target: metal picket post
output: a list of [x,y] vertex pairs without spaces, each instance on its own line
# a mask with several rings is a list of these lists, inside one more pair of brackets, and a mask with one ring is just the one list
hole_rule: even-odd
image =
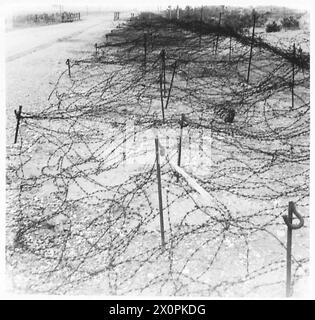
[[[284,221],[287,226],[287,240],[286,271],[286,297],[290,297],[292,294],[291,267],[292,265],[292,230],[296,230],[301,228],[304,224],[304,220],[302,216],[297,212],[296,207],[294,202],[290,201],[289,203],[288,210],[288,215],[284,215],[283,217]],[[298,224],[293,224],[293,214],[298,218],[299,222]]]

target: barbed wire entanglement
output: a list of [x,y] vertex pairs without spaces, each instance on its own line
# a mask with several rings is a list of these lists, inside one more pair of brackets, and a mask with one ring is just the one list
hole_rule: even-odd
[[[279,48],[255,38],[247,37],[226,29],[200,22],[188,23],[152,15],[150,19],[134,19],[123,24],[104,37],[104,43],[95,45],[95,53],[86,60],[69,61],[69,69],[60,76],[45,108],[38,112],[23,112],[17,142],[11,150],[7,181],[14,194],[9,200],[7,261],[16,277],[18,290],[39,293],[98,293],[116,295],[135,294],[209,296],[283,295],[285,280],[285,226],[281,216],[286,213],[288,201],[295,201],[306,220],[305,226],[299,232],[294,243],[293,274],[294,283],[308,274],[309,133],[310,112],[309,87],[309,53],[294,53],[291,48]],[[157,132],[165,149],[161,157],[161,176],[166,246],[161,246],[153,128]],[[178,131],[182,113],[184,117],[181,166],[212,198],[205,202],[191,185],[175,171],[173,163],[177,158],[177,139],[171,139]],[[252,56],[249,79],[248,64],[251,45]]]

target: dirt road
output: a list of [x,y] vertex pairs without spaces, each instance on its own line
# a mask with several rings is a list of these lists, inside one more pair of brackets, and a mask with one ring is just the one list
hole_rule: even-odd
[[5,35],[6,55],[6,85],[7,135],[7,139],[12,138],[12,129],[15,125],[14,109],[17,109],[19,105],[23,105],[23,110],[28,111],[37,109],[41,109],[48,104],[47,98],[60,74],[66,69],[65,59],[76,59],[90,56],[94,51],[94,44],[103,41],[104,35],[118,23],[113,21],[113,13],[105,13],[101,15],[90,15],[83,17],[81,21],[47,26],[26,28],[7,32]]

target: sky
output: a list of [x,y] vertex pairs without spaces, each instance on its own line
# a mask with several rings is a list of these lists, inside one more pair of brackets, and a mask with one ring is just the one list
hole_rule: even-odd
[[44,8],[48,8],[52,9],[54,4],[56,6],[62,5],[66,8],[71,8],[71,6],[94,6],[112,9],[134,9],[143,10],[147,9],[152,10],[157,10],[157,8],[164,9],[170,5],[174,7],[178,5],[181,7],[185,7],[187,5],[193,6],[210,5],[221,5],[223,4],[229,6],[245,6],[274,5],[290,7],[290,8],[305,9],[310,8],[311,6],[315,7],[312,0],[272,0],[225,0],[154,0],[128,0],[130,1],[122,0],[56,0],[0,0],[1,6],[5,11],[15,11],[34,8],[39,9]]

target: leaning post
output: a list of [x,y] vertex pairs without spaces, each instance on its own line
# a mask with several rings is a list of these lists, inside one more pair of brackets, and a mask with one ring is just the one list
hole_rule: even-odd
[[249,83],[250,74],[250,70],[251,66],[252,56],[254,41],[255,32],[256,16],[255,11],[253,11],[253,25],[252,36],[250,50],[250,54],[248,67],[247,78],[247,83]]

